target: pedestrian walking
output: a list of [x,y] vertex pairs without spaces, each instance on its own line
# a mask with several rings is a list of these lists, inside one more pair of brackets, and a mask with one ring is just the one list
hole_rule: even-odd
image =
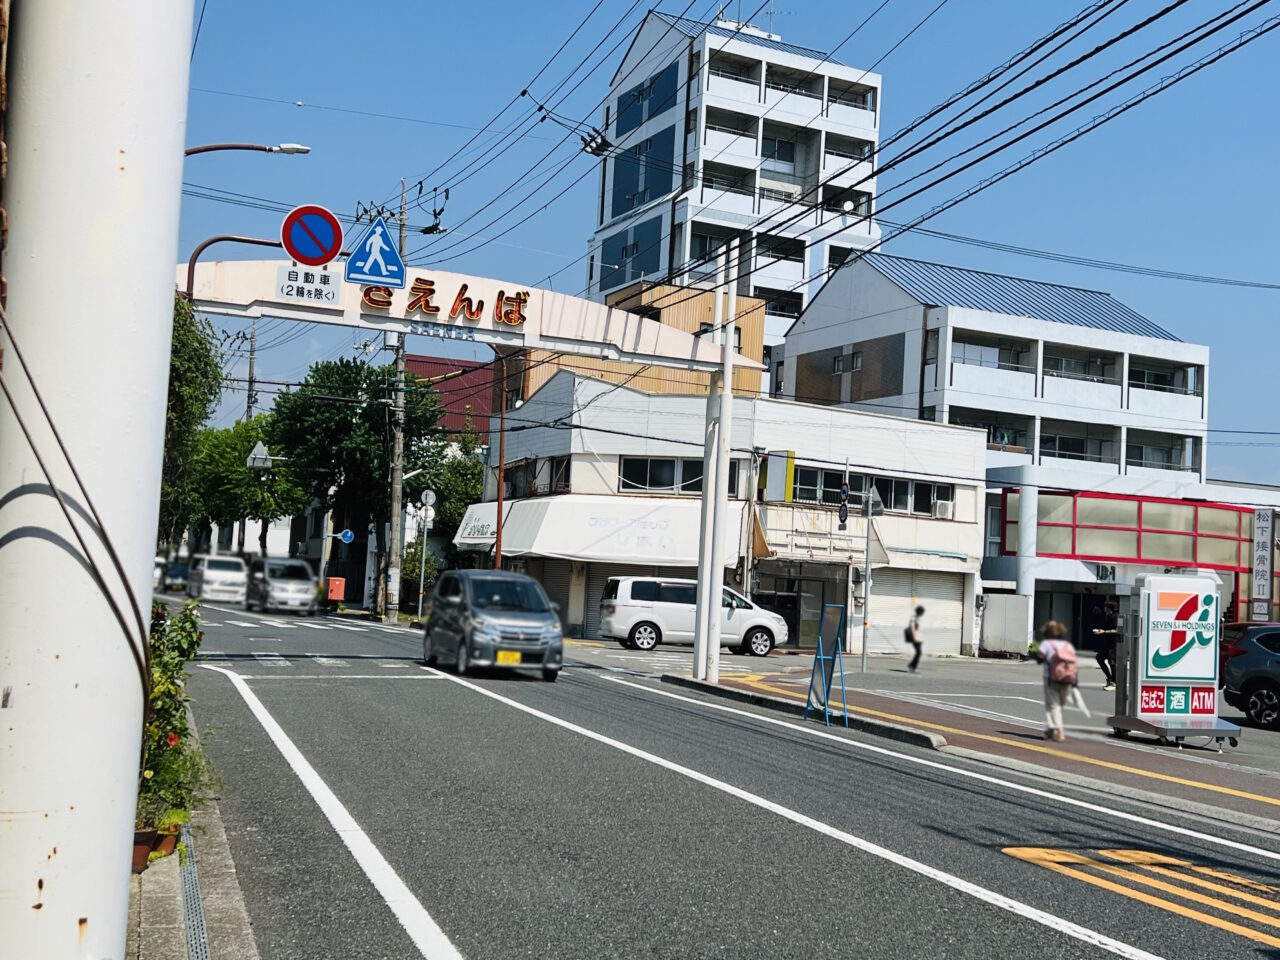
[[1094,628],[1092,633],[1102,639],[1102,646],[1097,655],[1096,660],[1103,672],[1105,680],[1104,690],[1114,690],[1116,683],[1116,663],[1117,647],[1120,636],[1117,617],[1118,607],[1114,600],[1108,600],[1104,605],[1103,612],[1104,624],[1103,628]]
[[1067,632],[1062,622],[1050,620],[1041,627],[1041,641],[1033,650],[1034,657],[1044,665],[1044,697],[1046,712],[1046,723],[1045,738],[1061,742],[1066,739],[1063,721],[1063,709],[1078,680],[1078,663],[1075,648],[1066,638]]
[[909,669],[912,673],[917,671],[921,657],[923,646],[920,631],[920,620],[926,609],[922,606],[917,606],[912,617],[904,631],[904,640],[914,648],[914,655],[909,664]]

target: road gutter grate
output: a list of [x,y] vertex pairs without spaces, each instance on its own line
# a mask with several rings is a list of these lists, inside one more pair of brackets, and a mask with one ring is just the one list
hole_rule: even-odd
[[179,833],[184,852],[180,862],[180,873],[183,897],[187,950],[187,960],[212,960],[208,944],[197,871],[197,865],[192,835],[189,825],[184,824]]

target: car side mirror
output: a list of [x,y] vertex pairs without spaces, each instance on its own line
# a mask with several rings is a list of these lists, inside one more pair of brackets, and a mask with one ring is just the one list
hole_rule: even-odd
[[253,579],[257,580],[261,580],[265,579],[264,573],[260,571],[253,573]]
[[441,598],[443,603],[449,606],[460,606],[461,602],[460,596],[456,595],[451,595]]
[[557,613],[561,610],[561,606],[558,602],[552,601],[550,605],[552,610]]

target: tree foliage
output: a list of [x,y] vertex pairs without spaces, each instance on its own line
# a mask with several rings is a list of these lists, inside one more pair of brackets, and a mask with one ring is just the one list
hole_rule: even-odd
[[157,537],[172,545],[198,511],[196,480],[193,464],[196,452],[198,432],[216,407],[221,394],[221,357],[212,327],[206,319],[197,315],[188,300],[175,293],[160,506]]
[[454,538],[468,507],[482,499],[485,464],[481,457],[478,437],[468,420],[467,428],[458,438],[456,448],[438,461],[428,473],[414,480],[426,478],[421,487],[433,489],[437,495],[431,536],[443,539],[452,554]]
[[245,518],[260,521],[264,526],[277,519],[303,511],[311,500],[308,494],[295,480],[288,460],[276,461],[270,470],[257,470],[247,467],[246,462],[255,445],[260,442],[270,446],[274,413],[265,413],[223,429],[205,429],[199,433],[195,463],[197,508],[201,519],[226,526]]
[[[276,397],[270,440],[273,452],[288,457],[291,476],[304,491],[351,525],[373,523],[380,533],[389,520],[394,368],[344,359],[313,364],[301,386]],[[438,459],[444,446],[435,427],[441,414],[435,391],[410,375],[407,380],[404,434],[404,471],[426,468]],[[379,535],[379,553],[386,549]]]

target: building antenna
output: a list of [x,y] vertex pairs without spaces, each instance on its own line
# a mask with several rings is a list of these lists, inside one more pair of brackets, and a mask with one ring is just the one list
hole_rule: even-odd
[[771,36],[773,33],[773,22],[775,10],[775,5],[774,0],[769,0],[768,7],[768,31]]

